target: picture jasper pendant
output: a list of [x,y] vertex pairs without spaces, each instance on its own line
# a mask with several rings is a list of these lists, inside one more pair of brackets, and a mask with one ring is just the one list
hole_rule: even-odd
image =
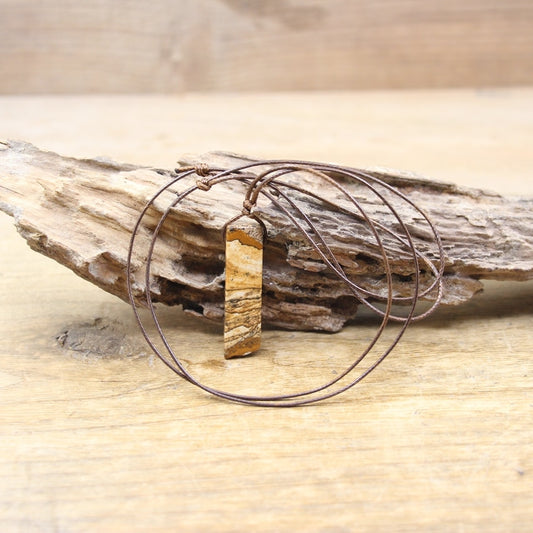
[[[398,343],[411,322],[425,318],[438,306],[443,296],[444,284],[445,253],[439,233],[430,218],[403,192],[370,172],[314,161],[252,161],[233,168],[214,168],[204,165],[178,168],[168,181],[148,201],[134,226],[129,248],[126,275],[129,298],[142,333],[151,348],[169,368],[186,381],[217,397],[248,405],[283,407],[302,406],[337,396],[357,384],[383,361]],[[346,366],[333,373],[326,371],[325,382],[306,390],[256,394],[248,394],[219,389],[199,380],[191,371],[194,353],[186,356],[172,347],[159,321],[153,299],[161,288],[156,282],[151,289],[154,247],[168,218],[179,213],[184,203],[205,202],[221,202],[217,208],[230,216],[223,227],[212,225],[215,234],[222,229],[221,251],[225,246],[225,276],[218,274],[214,282],[220,285],[220,298],[224,293],[224,356],[227,360],[256,352],[261,346],[263,269],[267,271],[268,285],[272,284],[272,264],[263,265],[263,246],[284,246],[283,235],[302,240],[309,256],[322,263],[321,275],[325,283],[340,282],[350,298],[379,317],[380,323],[373,338]],[[350,237],[354,243],[353,255],[340,255],[329,232],[333,216],[344,229],[342,238]],[[144,263],[144,283],[138,279],[148,310],[148,317],[155,327],[155,336],[149,332],[138,309],[138,287],[134,278],[135,270],[143,270]],[[372,267],[372,282],[368,283],[353,268],[360,254]],[[398,330],[384,343],[378,342],[390,322],[398,323]],[[224,205],[229,190],[241,190],[242,196],[237,204]],[[134,254],[137,235],[142,234],[148,243],[147,251]],[[331,347],[309,357],[330,359],[336,350],[332,340]],[[371,254],[358,249],[359,236],[371,242]],[[343,300],[323,290],[322,299],[341,306]],[[163,209],[155,225],[148,215]],[[421,299],[433,301],[429,306],[417,307]],[[171,232],[180,232],[180,225],[174,220]],[[224,373],[237,366],[229,363],[222,366]],[[305,309],[305,299],[296,299],[295,303]],[[407,221],[399,215],[408,212]]]
[[259,222],[248,216],[244,216],[226,226],[226,255],[225,303],[224,326],[224,355],[226,359],[250,354],[260,348],[261,336],[262,281],[263,243],[263,228]]

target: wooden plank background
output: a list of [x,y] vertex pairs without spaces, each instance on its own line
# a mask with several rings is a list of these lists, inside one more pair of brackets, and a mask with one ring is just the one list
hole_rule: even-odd
[[240,90],[293,90],[492,86],[533,84],[533,2],[526,0],[379,0],[255,0],[157,0],[149,2],[141,0],[44,0],[0,0],[0,93],[71,93],[116,92],[120,93]]
[[[4,533],[287,532],[346,533],[356,532],[530,533],[533,520],[533,283],[489,283],[485,292],[460,308],[442,308],[429,319],[413,326],[384,364],[349,393],[325,403],[300,409],[273,410],[240,406],[212,399],[176,377],[148,352],[128,305],[79,278],[60,265],[28,249],[7,215],[0,215],[0,532]],[[148,165],[171,166],[182,152],[225,148],[266,157],[300,156],[369,166],[382,164],[417,171],[464,185],[488,188],[504,194],[533,195],[533,89],[437,91],[156,96],[0,97],[0,138],[21,137],[44,148],[82,157],[100,154]],[[377,324],[361,321],[335,335],[271,330],[264,333],[264,353],[258,358],[223,361],[221,329],[184,315],[178,308],[164,311],[164,327],[196,376],[237,390],[249,387],[308,386],[363,345]]]

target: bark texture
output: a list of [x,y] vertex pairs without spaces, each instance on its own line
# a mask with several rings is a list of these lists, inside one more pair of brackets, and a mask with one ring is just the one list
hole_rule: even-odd
[[[170,179],[170,171],[136,166],[100,159],[74,159],[43,151],[27,143],[9,141],[0,143],[0,209],[13,216],[19,232],[33,249],[54,259],[108,292],[127,300],[125,270],[130,234],[143,207],[156,190]],[[407,195],[426,212],[439,230],[446,253],[444,303],[457,304],[465,301],[482,288],[479,279],[526,280],[533,277],[533,199],[506,198],[493,193],[422,179],[411,174],[387,170],[368,170],[371,174],[382,179]],[[198,191],[171,212],[154,252],[151,288],[153,300],[171,305],[180,304],[191,313],[221,321],[224,313],[224,225],[241,211],[244,186],[234,181],[214,187],[208,194]],[[264,253],[263,323],[293,329],[337,331],[356,314],[357,302],[346,286],[330,273],[298,229],[267,201],[263,199],[256,209],[267,229]],[[362,222],[354,222],[341,198],[333,191],[322,191],[331,203],[327,204],[296,194],[294,199],[322,229],[347,275],[376,292],[387,290],[375,243]],[[395,258],[392,265],[398,292],[408,294],[413,272],[405,252],[392,241],[387,243]],[[400,204],[398,210],[412,233],[419,248],[431,255],[428,232],[416,212]],[[356,184],[346,184],[364,207],[386,225],[396,224],[391,214]],[[184,157],[180,163],[187,164],[200,162],[213,166],[230,168],[251,160],[230,154],[210,153],[196,158]],[[143,227],[139,237],[139,251],[133,265],[136,272],[135,293],[141,296],[143,289],[143,251],[147,247],[148,231]],[[146,226],[151,230],[180,187],[175,187],[174,191],[163,194],[148,213]],[[309,176],[293,176],[308,188],[317,187]]]

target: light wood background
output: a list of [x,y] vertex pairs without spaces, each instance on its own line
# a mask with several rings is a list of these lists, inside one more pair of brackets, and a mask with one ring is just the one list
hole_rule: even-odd
[[[300,409],[278,410],[248,408],[214,400],[179,380],[150,355],[135,326],[129,306],[28,249],[5,215],[0,218],[0,532],[277,532],[302,531],[336,533],[357,531],[530,532],[533,515],[533,283],[489,284],[485,293],[461,308],[440,310],[432,318],[413,327],[387,361],[353,391],[328,403]],[[219,148],[268,157],[297,156],[363,165],[384,165],[412,170],[465,185],[489,188],[505,194],[533,195],[533,89],[518,90],[367,93],[272,94],[163,97],[0,97],[0,139],[17,137],[63,153],[81,156],[105,155],[132,162],[169,166],[183,153]],[[174,310],[164,311],[164,324],[195,374],[231,388],[305,386],[343,362],[366,340],[376,324],[365,320],[336,335],[266,331],[263,356],[237,361],[223,361],[220,328],[199,322]]]
[[495,86],[533,84],[533,3],[528,0],[379,0],[156,0],[148,2],[141,0],[43,0],[0,0],[0,93],[27,93],[156,92],[171,93],[194,90],[291,90]]

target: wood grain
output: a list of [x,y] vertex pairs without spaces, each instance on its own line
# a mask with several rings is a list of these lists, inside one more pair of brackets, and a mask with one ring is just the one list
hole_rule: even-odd
[[131,93],[147,92],[172,93],[189,90],[298,90],[506,86],[532,83],[533,43],[533,3],[521,0],[451,0],[446,2],[419,0],[370,2],[363,0],[331,0],[327,2],[312,0],[265,0],[253,2],[238,0],[201,0],[193,2],[166,0],[150,3],[131,0],[88,2],[80,3],[73,0],[49,0],[42,2],[27,0],[0,0],[0,93],[81,93],[104,92]]
[[[14,216],[18,231],[34,250],[52,258],[107,291],[129,301],[126,283],[126,267],[131,236],[141,210],[161,186],[173,180],[170,170],[146,168],[99,159],[75,159],[44,151],[24,142],[0,141],[0,175],[5,185],[0,191],[0,209]],[[442,304],[455,305],[465,302],[483,288],[480,279],[525,280],[533,278],[533,200],[528,198],[506,198],[493,193],[432,181],[403,171],[372,169],[362,171],[393,188],[397,195],[382,187],[375,192],[355,179],[345,186],[374,223],[402,234],[396,215],[409,229],[415,247],[431,261],[438,261],[440,256],[433,232],[420,213],[425,213],[440,233],[444,262]],[[182,306],[186,311],[211,320],[222,320],[224,312],[224,289],[223,234],[225,225],[237,216],[245,194],[242,182],[223,182],[213,196],[199,188],[169,212],[151,257],[150,290],[152,301]],[[327,269],[326,263],[302,234],[306,226],[299,227],[269,199],[253,207],[267,231],[264,274],[266,289],[262,307],[263,322],[288,329],[337,331],[358,313],[359,300],[348,285]],[[346,276],[363,289],[378,295],[369,302],[387,298],[388,287],[383,260],[373,233],[359,211],[338,189],[317,180],[317,174],[302,172],[284,175],[282,182],[304,188],[300,190],[282,189],[290,212],[298,206],[320,231]],[[145,299],[145,263],[153,228],[177,194],[198,183],[196,174],[184,177],[153,202],[136,234],[131,263],[132,295],[142,303]],[[383,229],[380,238],[390,262],[393,298],[406,298],[405,306],[413,294],[414,265],[409,247]],[[224,153],[214,153],[180,159],[179,164],[229,169],[251,162],[249,158]],[[420,269],[421,299],[434,301],[436,292],[428,290],[434,280],[432,271],[422,263]],[[389,207],[377,199],[377,194],[388,195]],[[325,200],[312,197],[318,191]],[[422,210],[412,209],[411,200]]]
[[[325,404],[294,410],[251,409],[213,400],[177,378],[152,357],[137,330],[129,306],[28,248],[12,226],[12,218],[0,216],[0,403],[0,531],[10,533],[99,531],[103,532],[238,531],[385,532],[396,531],[529,532],[533,516],[530,497],[533,492],[532,283],[488,283],[485,292],[460,308],[442,309],[430,319],[415,326],[384,364],[349,394]],[[115,159],[170,166],[179,149],[201,152],[220,146],[223,131],[228,131],[225,148],[264,156],[293,155],[350,161],[412,169],[468,185],[531,196],[533,92],[496,91],[489,94],[469,91],[445,93],[247,96],[246,119],[227,129],[237,103],[231,96],[170,98],[0,98],[0,138],[22,137],[47,148],[85,158],[103,152]],[[161,319],[171,341],[192,372],[209,383],[243,391],[315,385],[338,370],[365,344],[377,324],[370,317],[334,335],[271,330],[263,332],[263,350],[253,358],[224,360],[221,327],[202,323],[171,309],[162,311]]]

